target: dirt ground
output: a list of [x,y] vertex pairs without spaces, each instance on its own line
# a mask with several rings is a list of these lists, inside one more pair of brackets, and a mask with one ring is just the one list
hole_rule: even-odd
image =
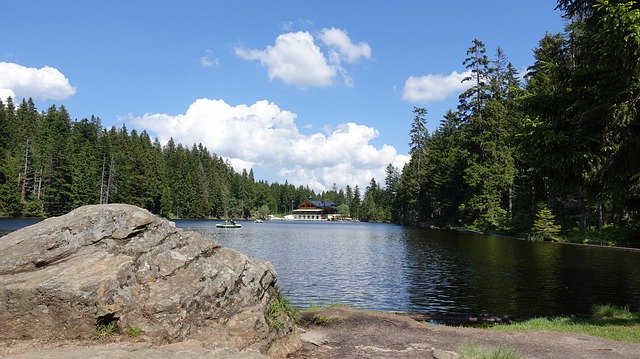
[[[414,320],[405,315],[359,310],[346,307],[335,307],[304,313],[301,327],[302,349],[288,356],[292,359],[307,358],[417,358],[456,359],[455,351],[462,343],[471,342],[479,346],[492,347],[503,345],[523,355],[523,358],[569,358],[573,359],[588,358],[640,358],[640,346],[585,335],[538,331],[514,333],[503,333],[479,329],[428,324]],[[206,343],[190,341],[160,346],[154,346],[142,340],[135,342],[125,340],[106,343],[87,341],[47,342],[32,340],[0,341],[0,358],[24,359],[47,358],[53,359],[98,358],[210,358],[249,359],[266,357],[254,350],[239,351],[235,349],[212,347]],[[310,323],[313,316],[330,320],[322,325]]]
[[458,357],[453,353],[462,343],[471,342],[479,346],[492,347],[503,345],[521,354],[525,358],[591,358],[595,359],[610,358],[640,358],[640,346],[578,334],[569,334],[540,331],[513,333],[504,333],[480,329],[427,324],[402,315],[365,311],[343,307],[337,307],[306,313],[303,317],[303,322],[311,320],[313,316],[329,319],[329,324],[324,325],[306,324],[302,328],[303,349],[288,358],[434,358],[441,359]]

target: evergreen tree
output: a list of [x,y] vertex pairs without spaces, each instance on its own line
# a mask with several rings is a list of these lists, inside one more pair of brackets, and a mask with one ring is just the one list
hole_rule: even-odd
[[483,42],[475,40],[467,52],[468,57],[463,63],[472,71],[472,75],[464,80],[474,80],[473,86],[460,96],[459,115],[464,118],[464,145],[467,152],[467,164],[464,174],[469,196],[459,207],[465,223],[481,229],[494,229],[505,225],[507,217],[506,205],[502,203],[503,193],[512,188],[514,172],[513,158],[508,143],[508,113],[505,104],[508,88],[506,65],[506,58],[500,49],[497,54],[498,58],[493,62],[496,67],[490,67]]
[[463,61],[463,65],[471,72],[470,76],[465,77],[462,82],[472,81],[472,86],[459,96],[459,103],[458,110],[462,119],[466,121],[473,117],[481,117],[483,108],[486,102],[490,97],[490,87],[488,83],[491,71],[489,67],[490,62],[486,54],[485,44],[478,39],[474,39],[471,46],[467,51],[467,58]]
[[350,214],[353,219],[360,219],[361,217],[361,199],[360,190],[357,184],[354,188],[354,191],[353,198],[350,205]]
[[64,214],[73,209],[71,186],[71,177],[69,141],[71,131],[70,126],[71,120],[64,106],[61,106],[59,110],[54,106],[51,106],[44,117],[45,125],[48,129],[47,148],[49,149],[45,164],[46,171],[44,175],[46,186],[44,193],[44,209],[46,214],[50,216],[55,216]]
[[419,157],[426,146],[426,144],[428,137],[428,132],[426,122],[427,109],[425,108],[414,107],[413,111],[414,115],[413,121],[411,126],[410,135],[410,153]]
[[546,205],[541,205],[532,228],[534,238],[541,240],[550,240],[554,241],[558,240],[557,234],[560,232],[560,225],[555,224],[555,217],[550,209],[545,206]]
[[69,144],[71,150],[70,155],[71,179],[71,191],[72,203],[74,208],[89,204],[97,204],[99,201],[99,179],[102,162],[98,152],[98,137],[100,133],[101,127],[99,119],[92,117],[90,121],[86,119],[72,123],[70,143]]

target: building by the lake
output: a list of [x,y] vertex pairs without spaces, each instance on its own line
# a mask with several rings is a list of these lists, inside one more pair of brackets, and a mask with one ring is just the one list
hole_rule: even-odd
[[314,200],[310,198],[305,200],[292,212],[294,220],[316,220],[320,221],[335,220],[339,217],[336,203]]

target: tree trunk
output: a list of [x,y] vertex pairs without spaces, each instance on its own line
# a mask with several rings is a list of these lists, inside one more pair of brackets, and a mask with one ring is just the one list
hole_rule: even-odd
[[600,203],[598,203],[598,229],[600,229],[603,227],[604,223],[603,205],[600,201]]
[[579,228],[580,232],[582,232],[586,231],[586,226],[587,216],[585,202],[585,191],[583,186],[580,186],[578,192],[578,200],[579,222]]
[[21,200],[25,202],[26,196],[26,194],[28,178],[29,167],[28,162],[29,144],[29,140],[27,140],[25,148],[25,151],[23,165],[23,172],[20,180],[22,181],[21,188]]
[[105,202],[105,177],[106,159],[106,155],[104,155],[103,158],[103,163],[101,175],[100,198],[100,204],[104,204]]

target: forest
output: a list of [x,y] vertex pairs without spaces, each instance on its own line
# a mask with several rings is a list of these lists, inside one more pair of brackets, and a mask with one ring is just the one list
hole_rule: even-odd
[[471,75],[463,80],[470,85],[459,97],[459,105],[446,114],[432,134],[427,130],[428,108],[414,106],[409,134],[411,161],[402,169],[387,166],[384,184],[372,179],[367,187],[349,186],[316,193],[307,187],[256,180],[251,170],[238,173],[223,159],[200,144],[186,146],[170,140],[164,146],[144,132],[103,126],[98,116],[74,121],[63,106],[52,106],[41,113],[30,98],[15,104],[12,98],[0,102],[0,216],[55,216],[86,204],[119,202],[134,204],[168,218],[264,217],[274,213],[285,214],[309,196],[336,203],[343,216],[365,221],[386,221],[419,227],[464,228],[554,241],[576,233],[612,234],[617,239],[640,240],[640,120],[638,116],[640,97],[640,5],[635,1],[589,0],[559,0],[557,6],[568,22],[563,33],[545,35],[533,52],[534,62],[520,75],[501,48],[489,52],[481,39],[475,39],[460,60]]
[[[200,144],[187,148],[171,139],[163,147],[157,139],[152,140],[146,132],[128,131],[126,127],[105,129],[97,117],[72,121],[64,106],[53,106],[39,113],[31,99],[24,99],[16,106],[10,97],[4,103],[0,104],[0,216],[30,216],[43,217],[63,214],[82,205],[109,203],[127,203],[145,208],[152,212],[168,218],[236,218],[263,217],[272,213],[286,213],[310,196],[317,197],[316,193],[306,187],[256,181],[252,170],[238,173],[219,156],[213,154]],[[319,194],[324,199],[344,203],[340,198],[349,196],[359,202],[359,189],[347,188],[347,192],[334,190]]]
[[490,58],[482,41],[474,39],[463,62],[472,75],[465,79],[472,86],[459,96],[459,107],[448,112],[434,133],[426,131],[427,112],[426,108],[414,108],[411,130],[411,161],[402,171],[394,201],[394,222],[413,225],[456,226],[521,235],[526,234],[554,240],[561,230],[565,233],[607,229],[624,237],[638,239],[640,212],[640,122],[638,115],[640,96],[640,4],[634,1],[617,1],[559,0],[558,7],[568,20],[564,33],[544,35],[534,53],[534,62],[521,79],[500,48]]

